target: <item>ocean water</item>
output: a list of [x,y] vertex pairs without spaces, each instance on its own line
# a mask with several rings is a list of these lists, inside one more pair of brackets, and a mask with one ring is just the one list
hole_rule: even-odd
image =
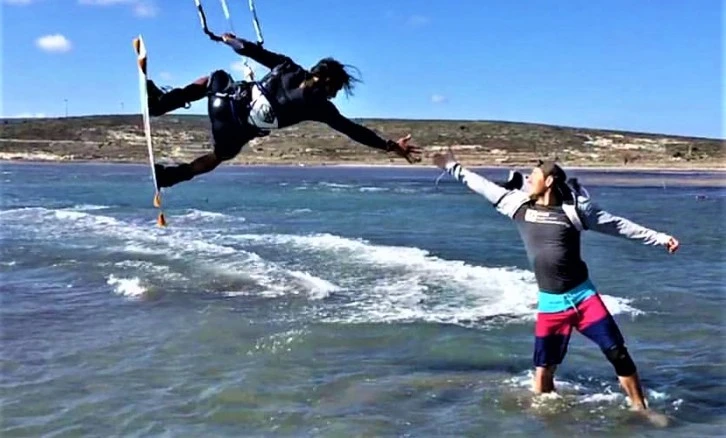
[[[3,437],[128,436],[293,436],[298,437],[481,436],[722,436],[726,423],[724,340],[725,197],[716,174],[631,174],[628,181],[602,173],[578,172],[581,181],[606,209],[680,238],[682,249],[675,255],[628,240],[586,233],[583,251],[594,281],[622,329],[642,378],[651,407],[671,417],[670,426],[659,430],[630,411],[611,368],[594,345],[575,332],[565,363],[557,370],[558,395],[534,397],[530,387],[536,285],[514,226],[481,198],[446,176],[435,186],[436,169],[300,167],[226,167],[165,192],[167,228],[156,228],[149,172],[146,166],[99,164],[1,164],[0,262],[2,365],[0,433]],[[488,177],[504,178],[503,170],[483,170]]]

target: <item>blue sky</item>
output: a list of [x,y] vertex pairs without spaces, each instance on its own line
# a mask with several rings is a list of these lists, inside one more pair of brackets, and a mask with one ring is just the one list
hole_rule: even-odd
[[[318,58],[331,55],[359,68],[364,81],[348,101],[342,94],[334,101],[345,115],[356,117],[506,120],[724,138],[721,25],[725,14],[718,0],[610,0],[606,1],[484,0],[431,1],[427,0],[307,0],[303,2],[255,0],[268,49],[288,54],[304,66],[311,66]],[[141,32],[148,46],[150,76],[162,85],[182,85],[221,67],[243,77],[232,65],[241,59],[225,46],[211,42],[201,32],[193,0],[2,0],[2,116],[7,117],[26,115],[63,116],[67,98],[69,115],[139,112],[137,73],[131,39]],[[254,32],[245,0],[228,0],[237,34],[254,40]],[[210,27],[219,32],[229,29],[218,0],[204,2]],[[180,113],[205,113],[205,104],[201,102]]]

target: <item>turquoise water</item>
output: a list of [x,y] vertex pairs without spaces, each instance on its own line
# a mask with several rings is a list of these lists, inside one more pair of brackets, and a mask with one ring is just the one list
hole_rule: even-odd
[[[144,166],[89,164],[3,164],[2,170],[1,238],[2,436],[346,436],[721,436],[725,422],[723,326],[724,292],[724,189],[695,184],[679,187],[679,181],[704,175],[655,175],[664,182],[640,188],[608,181],[608,174],[579,172],[578,176],[605,208],[648,226],[677,235],[683,246],[676,256],[663,250],[589,232],[584,239],[584,253],[594,280],[625,335],[644,382],[651,406],[671,417],[670,427],[657,430],[630,412],[611,369],[594,345],[577,333],[557,377],[559,397],[533,397],[529,391],[536,287],[521,243],[512,224],[479,197],[446,177],[437,187],[435,169],[285,168],[221,168],[212,174],[173,188],[164,195],[169,228],[156,228],[148,171]],[[497,179],[506,175],[501,169],[482,172]],[[629,176],[652,182],[653,173]]]

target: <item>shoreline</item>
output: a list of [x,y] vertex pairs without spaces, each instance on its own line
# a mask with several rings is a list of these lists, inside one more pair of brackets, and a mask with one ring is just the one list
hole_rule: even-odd
[[[652,165],[630,166],[599,164],[589,166],[560,164],[564,170],[609,173],[711,173],[718,174],[723,173],[726,177],[726,162],[723,167],[707,166],[664,166]],[[345,168],[400,169],[430,169],[439,170],[432,164],[407,164],[333,162],[329,163],[291,163],[287,162],[275,163],[223,163],[226,168],[262,168],[267,167],[290,168]],[[23,158],[12,159],[0,158],[0,165],[14,164],[43,165],[69,164],[92,165],[110,165],[149,166],[148,161],[132,160],[110,160],[106,159],[88,160],[47,159]],[[531,169],[531,165],[474,164],[473,164],[466,166],[473,169],[516,170]]]
[[[726,150],[722,139],[695,138],[660,134],[651,134],[500,121],[484,121],[368,119],[364,125],[384,137],[393,138],[404,132],[417,132],[414,142],[422,147],[423,162],[411,164],[391,153],[378,153],[353,145],[354,141],[318,123],[307,123],[251,141],[239,155],[223,163],[225,168],[281,168],[304,167],[314,168],[427,169],[438,172],[431,159],[433,152],[441,152],[451,146],[460,162],[467,167],[500,171],[517,170],[527,174],[536,163],[536,158],[555,158],[564,169],[585,173],[631,174],[636,173],[667,174],[726,173]],[[101,166],[113,164],[149,166],[145,135],[137,117],[117,115],[91,117],[33,120],[5,124],[0,144],[0,162],[93,164]],[[170,115],[155,120],[154,129],[156,163],[188,162],[211,149],[208,118],[204,116]]]

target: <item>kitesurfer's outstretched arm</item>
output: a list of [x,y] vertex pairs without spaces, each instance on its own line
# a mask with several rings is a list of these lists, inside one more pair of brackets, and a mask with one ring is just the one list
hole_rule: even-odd
[[315,118],[317,121],[325,123],[333,129],[347,136],[352,140],[367,146],[385,151],[392,151],[405,158],[410,163],[420,160],[420,148],[416,146],[408,144],[410,135],[396,141],[384,139],[370,129],[362,125],[356,123],[342,115],[331,102],[326,102],[324,107]]
[[602,209],[590,200],[578,205],[584,220],[584,225],[589,229],[607,235],[639,241],[646,245],[661,246],[666,246],[669,252],[674,252],[678,249],[679,243],[675,238],[665,233],[656,231],[645,227],[625,218],[614,215]]
[[510,190],[478,174],[467,169],[458,162],[449,147],[448,154],[442,154],[438,153],[433,156],[434,165],[444,170],[458,181],[464,184],[473,191],[486,198],[500,213],[512,218],[516,212],[523,204],[529,200],[529,196],[524,192],[518,189]]
[[226,33],[222,35],[223,42],[232,47],[235,52],[242,56],[248,57],[270,69],[290,59],[289,57],[265,49],[259,44],[237,37],[234,34]]

